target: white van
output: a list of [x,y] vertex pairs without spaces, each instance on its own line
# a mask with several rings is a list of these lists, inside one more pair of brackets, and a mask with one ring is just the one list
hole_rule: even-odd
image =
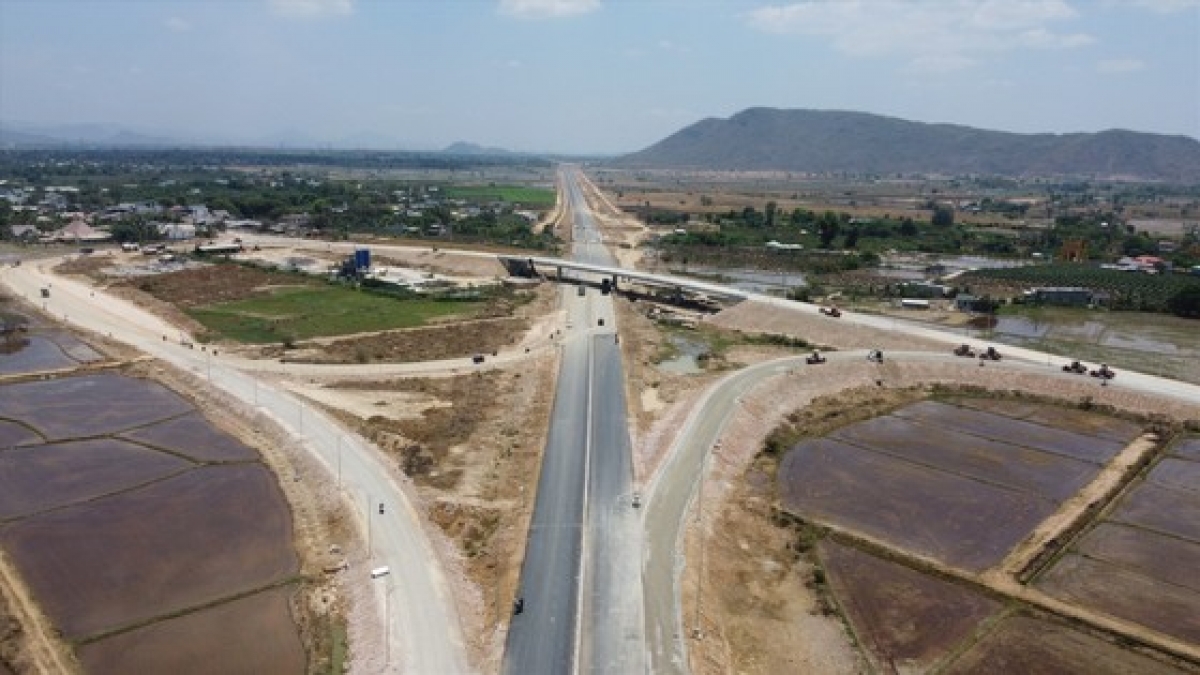
[[373,579],[382,577],[388,575],[390,572],[390,568],[387,566],[381,566],[383,567],[374,568],[371,572],[371,578]]

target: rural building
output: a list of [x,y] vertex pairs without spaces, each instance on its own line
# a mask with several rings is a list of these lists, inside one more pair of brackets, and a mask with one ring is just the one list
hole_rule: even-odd
[[1026,297],[1031,303],[1064,306],[1087,306],[1094,303],[1094,294],[1090,289],[1079,287],[1042,287],[1026,292]]
[[917,298],[942,298],[948,296],[951,290],[948,286],[922,281],[913,281],[900,284],[900,291],[902,295]]

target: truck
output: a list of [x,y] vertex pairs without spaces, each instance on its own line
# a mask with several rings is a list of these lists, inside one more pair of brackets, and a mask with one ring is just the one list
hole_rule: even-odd
[[46,298],[50,297],[50,291],[48,287],[43,287],[40,289],[41,297]]

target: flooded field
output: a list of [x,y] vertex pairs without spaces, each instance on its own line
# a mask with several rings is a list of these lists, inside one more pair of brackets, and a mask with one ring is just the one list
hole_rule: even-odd
[[1182,458],[1194,461],[1200,461],[1200,438],[1189,438],[1178,442],[1171,450],[1171,454]]
[[971,408],[934,401],[926,401],[895,411],[895,415],[990,439],[1019,439],[1022,446],[1049,453],[1061,455],[1098,464],[1106,462],[1137,435],[1137,430],[1131,426],[1128,431],[1104,436],[1093,435],[1082,431],[1088,427],[1077,418],[1073,426],[1068,418],[1055,419],[1052,423],[1037,423]]
[[92,499],[147,483],[192,467],[189,462],[133,444],[109,438],[46,445],[21,447],[0,452],[0,521]]
[[1025,308],[1019,315],[1001,315],[994,330],[973,332],[975,337],[1028,347],[1090,362],[1105,362],[1120,369],[1127,368],[1154,375],[1200,384],[1200,342],[1196,341],[1196,321],[1168,315],[1062,308]]
[[1114,616],[1130,620],[1162,633],[1195,643],[1200,641],[1200,594],[1190,589],[1174,586],[1143,574],[1141,570],[1130,570],[1108,562],[1072,553],[1060,560],[1051,571],[1039,578],[1037,585],[1051,595]]
[[80,639],[288,579],[297,569],[296,557],[290,546],[290,520],[286,508],[276,498],[274,479],[262,465],[203,467],[144,487],[21,520],[0,531],[0,539],[47,612],[68,638]]
[[1088,482],[1095,472],[1093,465],[1082,461],[1029,448],[974,436],[937,425],[917,422],[899,417],[885,416],[854,425],[831,434],[831,438],[873,451],[891,455],[915,463],[982,481],[989,482],[1056,501],[1064,500]]
[[23,445],[41,442],[42,440],[41,436],[29,428],[23,425],[12,421],[0,420],[0,448],[10,448]]
[[1200,493],[1200,462],[1174,457],[1166,457],[1148,474],[1148,480],[1163,486]]
[[111,373],[0,385],[0,441],[0,500],[0,544],[58,632],[77,647],[89,673],[169,672],[303,673],[306,658],[287,603],[300,562],[292,546],[292,517],[275,478],[253,450],[211,426],[187,401],[157,383]]
[[1200,525],[1200,492],[1196,482],[1200,477],[1200,462],[1182,458],[1193,454],[1195,438],[1176,443],[1151,471],[1124,496],[1105,520],[1084,535],[1064,557],[1035,581],[1045,592],[1193,643],[1200,643]]
[[99,674],[166,673],[173,675],[294,675],[305,671],[304,651],[291,621],[288,603],[290,589],[276,588],[231,601],[207,610],[161,621],[83,646],[78,653],[86,672]]
[[36,430],[49,440],[102,436],[153,423],[192,411],[188,403],[158,383],[107,373],[103,374],[21,383],[4,386],[0,398],[0,418],[18,421]]
[[43,326],[36,321],[20,315],[13,314],[6,317],[24,323],[27,330],[0,335],[0,375],[9,375],[72,367],[100,360],[101,356],[72,334]]
[[249,461],[257,459],[257,452],[214,427],[202,416],[197,413],[191,413],[183,416],[143,427],[124,433],[122,437],[170,452],[180,454],[198,462]]
[[962,476],[917,465],[895,457],[832,440],[823,439],[799,444],[786,456],[779,471],[784,508],[800,515],[861,533],[915,554],[931,556],[951,566],[978,572],[995,565],[1040,522],[1057,508],[1051,501]]
[[[1104,463],[1137,434],[1134,424],[1100,421],[1074,411],[1055,418],[1060,428],[978,409],[990,402],[959,405],[926,400],[900,409],[888,415],[845,427],[825,438],[801,443],[786,455],[779,470],[783,507],[804,517],[832,524],[968,571],[981,571],[995,565],[1066,499],[1092,479]],[[1010,411],[1030,418],[1036,411],[1017,406]]]
[[1094,436],[1104,439],[1116,439],[1126,444],[1140,433],[1140,427],[1132,422],[1119,418],[1100,415],[1075,408],[1047,405],[1043,403],[997,399],[993,400],[967,399],[955,399],[951,403],[1012,418],[1020,419],[1042,425],[1059,426],[1080,434]]
[[1109,517],[1110,520],[1143,527],[1200,543],[1200,496],[1190,492],[1155,486],[1148,487],[1144,484],[1125,497]]
[[831,585],[861,644],[873,654],[875,662],[907,669],[927,669],[943,659],[962,641],[977,631],[981,623],[1001,610],[1004,603],[960,585],[948,582],[866,553],[853,547],[826,540],[820,544],[820,553]]
[[1172,665],[1132,651],[1097,637],[1049,620],[1018,614],[1005,619],[944,671],[948,675],[1004,674],[1037,675],[1176,675],[1188,672]]

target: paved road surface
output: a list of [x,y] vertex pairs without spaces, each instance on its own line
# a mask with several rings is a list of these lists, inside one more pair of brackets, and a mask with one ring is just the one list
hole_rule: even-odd
[[[347,433],[324,415],[295,398],[226,365],[221,358],[179,345],[178,331],[164,321],[123,300],[97,292],[76,281],[47,273],[56,259],[0,269],[0,283],[45,308],[55,318],[105,334],[176,366],[210,379],[211,384],[277,420],[301,446],[327,467],[332,477],[340,474],[346,497],[363,527],[369,531],[374,552],[372,566],[390,566],[391,574],[371,582],[366,569],[351,569],[352,583],[375,583],[381,610],[386,610],[388,640],[386,652],[374,666],[377,672],[456,674],[469,672],[460,621],[439,564],[404,487],[394,480],[372,447]],[[43,302],[38,289],[49,285],[51,296]],[[385,503],[385,515],[378,515],[378,504]]]
[[[568,317],[568,327],[551,425],[521,578],[524,612],[514,617],[508,637],[504,668],[506,673],[552,674],[573,672],[618,673],[644,673],[638,523],[630,500],[632,473],[620,353],[615,338],[611,299],[590,288],[580,297],[575,287],[565,287],[562,298]],[[577,171],[567,167],[561,174],[566,206],[573,214],[576,259],[611,265],[579,187]]]

